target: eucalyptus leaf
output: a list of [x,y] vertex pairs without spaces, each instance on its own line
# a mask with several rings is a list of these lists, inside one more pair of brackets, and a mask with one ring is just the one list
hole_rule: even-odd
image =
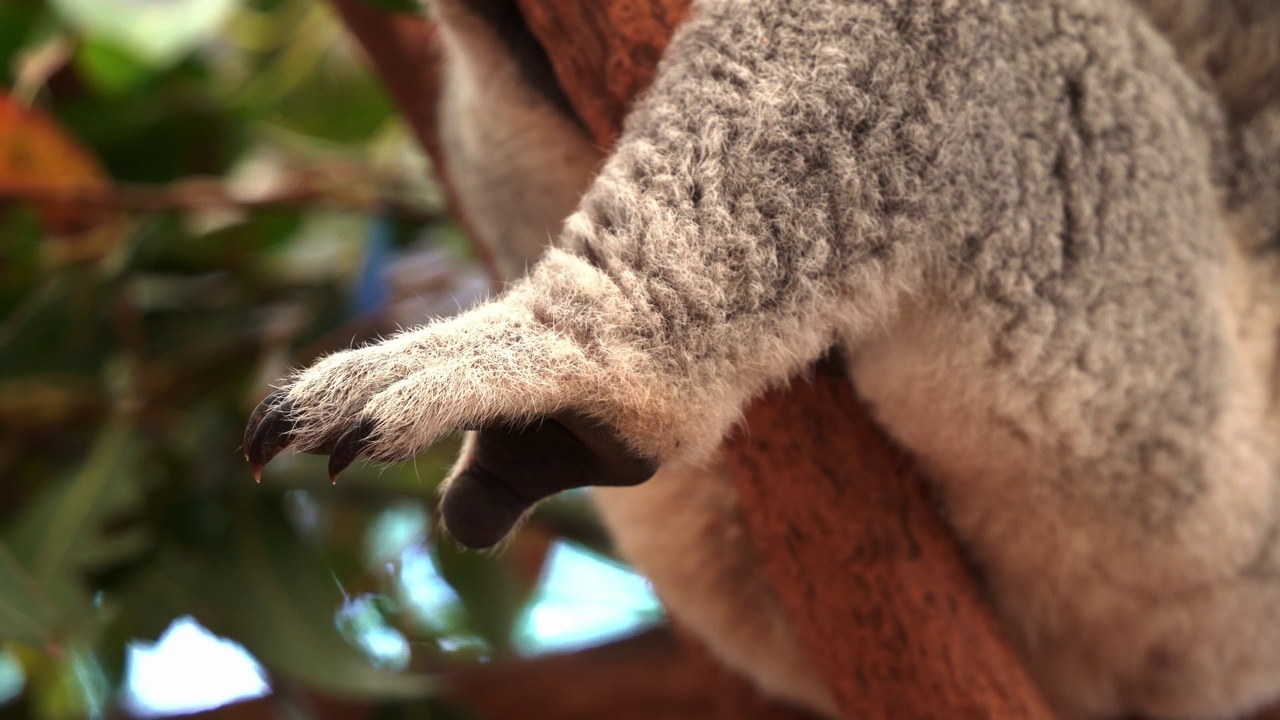
[[24,642],[37,646],[43,646],[52,642],[56,618],[51,607],[26,569],[19,564],[8,546],[0,541],[0,637]]
[[420,0],[364,0],[369,4],[392,12],[411,13],[418,13],[422,12],[423,4]]
[[14,68],[14,60],[17,53],[32,43],[31,32],[43,10],[39,4],[26,2],[2,2],[0,6],[0,76],[6,84],[12,84],[13,77],[8,73]]
[[135,90],[154,78],[156,73],[152,66],[110,40],[91,36],[76,49],[75,64],[80,76],[86,80],[92,88],[103,95],[114,96]]
[[141,498],[136,465],[138,448],[134,428],[128,423],[116,420],[106,424],[77,472],[67,481],[51,484],[37,500],[29,505],[26,512],[11,521],[2,534],[10,541],[17,560],[30,571],[38,583],[47,583],[68,572],[79,572],[84,566],[105,564],[119,556],[121,548],[134,549],[136,539],[125,536],[108,540],[100,531],[104,522],[135,507]]
[[44,621],[51,621],[48,614],[55,614],[59,632],[66,627],[82,625],[89,614],[86,594],[81,579],[86,570],[105,565],[137,551],[146,540],[136,532],[105,535],[102,531],[105,522],[135,508],[140,499],[137,469],[137,443],[133,426],[121,421],[107,422],[78,471],[70,479],[47,484],[22,513],[11,519],[0,535],[6,546],[0,554],[0,572],[12,577],[20,570],[26,581],[20,584],[40,599]]
[[224,547],[226,554],[210,565],[195,568],[190,557],[169,549],[117,597],[123,607],[137,606],[147,597],[153,601],[145,616],[166,612],[154,604],[158,595],[173,614],[191,610],[208,629],[239,642],[271,671],[333,693],[359,697],[425,697],[437,690],[432,677],[379,667],[361,650],[346,640],[339,630],[339,611],[347,598],[318,550],[297,537],[280,508],[279,497],[262,494],[240,501]]
[[50,0],[66,20],[90,35],[108,39],[131,51],[143,60],[157,66],[170,65],[195,48],[212,39],[239,4],[239,0]]
[[465,607],[471,629],[485,639],[497,654],[510,653],[514,629],[534,588],[523,584],[505,558],[499,555],[479,553],[465,550],[449,539],[442,539],[433,547],[441,575],[455,591]]
[[376,668],[362,652],[343,639],[336,626],[336,613],[345,596],[318,552],[294,534],[276,504],[258,501],[251,512],[238,514],[233,541],[237,566],[223,588],[229,602],[238,604],[241,611],[234,613],[235,634],[265,665],[338,693],[361,695],[425,696],[432,689],[430,678]]

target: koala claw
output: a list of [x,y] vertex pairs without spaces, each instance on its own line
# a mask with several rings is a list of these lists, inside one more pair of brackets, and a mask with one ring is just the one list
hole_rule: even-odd
[[330,451],[328,470],[332,484],[336,484],[339,475],[344,470],[363,452],[368,448],[371,439],[377,426],[376,421],[370,418],[365,418],[337,439]]
[[244,445],[246,459],[249,463],[256,482],[260,482],[262,468],[272,459],[292,443],[292,431],[294,427],[291,402],[285,398],[285,390],[276,390],[263,399],[253,411],[246,427]]
[[[445,527],[461,545],[474,549],[488,548],[500,542],[536,502],[565,490],[594,485],[634,485],[645,481],[657,471],[658,460],[638,455],[621,441],[612,428],[568,411],[529,422],[491,421],[470,434],[463,460],[447,485],[441,507]],[[254,410],[246,427],[245,454],[257,481],[265,464],[294,443],[299,424],[294,400],[287,399],[286,391],[278,390],[267,396]],[[297,441],[301,451],[329,453],[328,471],[332,482],[357,458],[373,449],[379,458],[374,441],[381,425],[376,418],[365,416],[335,438]]]

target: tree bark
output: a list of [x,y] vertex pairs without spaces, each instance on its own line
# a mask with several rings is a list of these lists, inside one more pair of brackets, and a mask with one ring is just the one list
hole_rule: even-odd
[[549,2],[542,0],[515,0],[529,28],[545,50],[572,107],[601,147],[611,148],[633,99],[650,84],[658,62],[675,28],[688,14],[690,0],[560,0]]
[[750,533],[802,645],[834,695],[844,717],[865,719],[994,718],[1048,718],[1052,715],[983,600],[957,546],[905,455],[896,450],[870,420],[844,375],[842,363],[827,361],[817,367],[813,380],[798,380],[785,392],[775,392],[754,405],[747,413],[745,428],[730,440],[728,457]]

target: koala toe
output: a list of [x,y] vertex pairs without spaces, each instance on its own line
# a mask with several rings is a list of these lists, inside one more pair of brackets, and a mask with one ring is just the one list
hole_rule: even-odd
[[590,486],[622,486],[639,484],[650,478],[658,469],[658,460],[640,455],[623,443],[612,428],[574,413],[563,413],[520,425],[502,423],[479,429],[469,440],[469,447],[448,485],[440,507],[445,527],[460,544],[475,549],[491,547],[501,541],[536,502],[565,490]]
[[515,526],[535,501],[518,495],[506,480],[490,472],[483,465],[475,464],[454,477],[440,505],[441,515],[448,533],[462,546],[476,550],[489,548],[499,543]]
[[294,425],[291,402],[285,397],[286,393],[280,389],[271,393],[259,403],[252,413],[246,427],[244,439],[245,456],[250,465],[255,481],[260,481],[262,468],[272,459],[291,444]]

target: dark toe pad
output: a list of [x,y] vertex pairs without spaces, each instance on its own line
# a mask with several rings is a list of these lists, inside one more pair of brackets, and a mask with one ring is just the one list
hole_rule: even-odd
[[526,510],[538,501],[565,490],[590,486],[625,486],[638,484],[650,478],[657,471],[658,461],[637,454],[622,442],[611,428],[576,415],[567,413],[521,426],[495,425],[478,430],[473,458],[449,487],[441,507],[446,529],[464,546],[475,548],[491,547],[505,537]]

